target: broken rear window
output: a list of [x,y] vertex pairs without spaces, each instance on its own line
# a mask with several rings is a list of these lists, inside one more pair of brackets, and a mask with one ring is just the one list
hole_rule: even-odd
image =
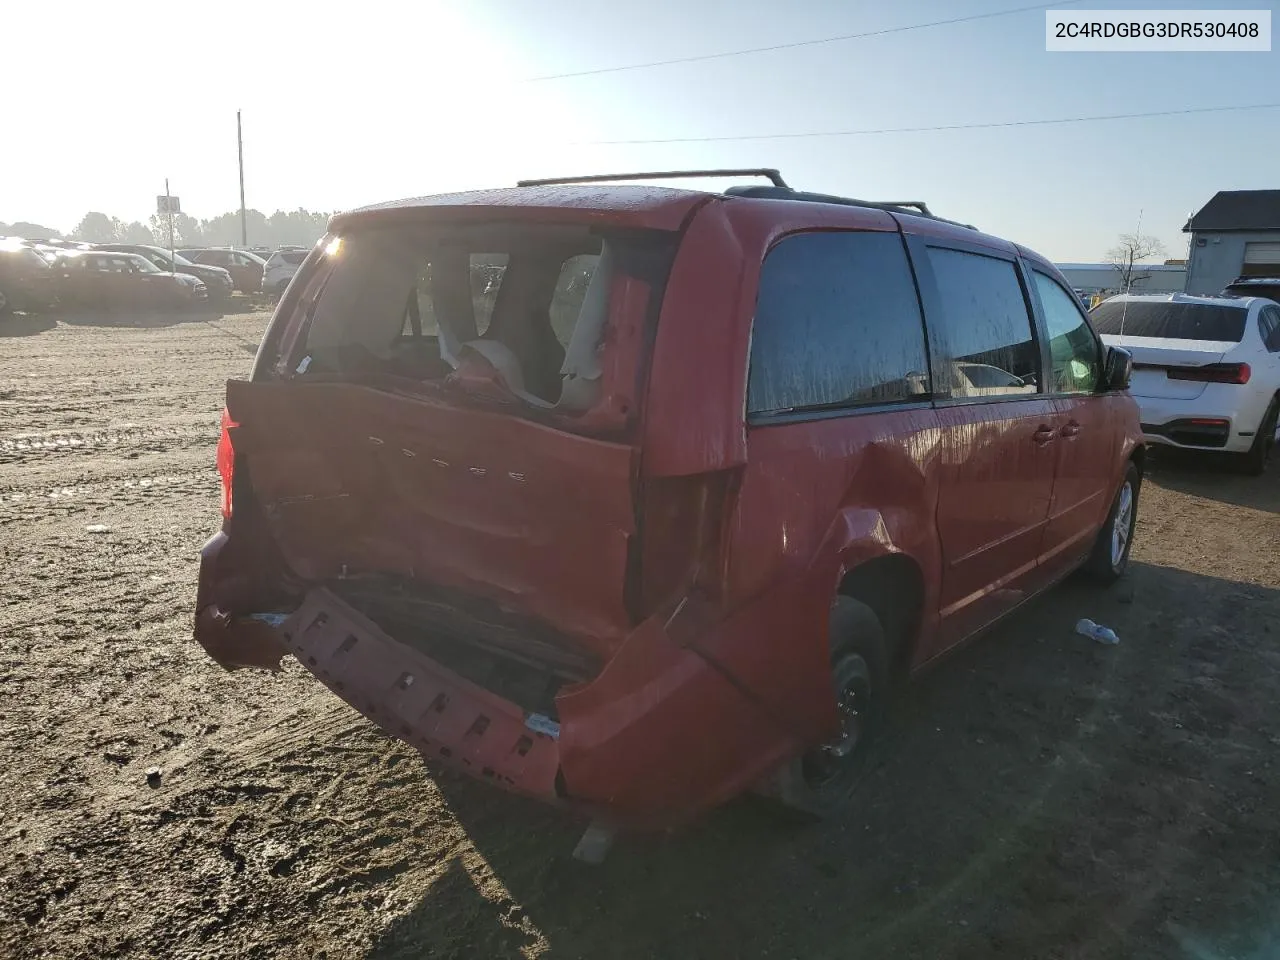
[[535,406],[564,408],[570,391],[578,408],[588,406],[592,391],[575,389],[601,377],[600,351],[609,317],[611,288],[622,278],[638,277],[660,291],[669,259],[669,242],[660,236],[613,236],[578,227],[541,224],[428,227],[378,227],[352,232],[329,244],[328,275],[315,298],[305,306],[312,316],[305,337],[306,370],[342,374],[385,373],[427,381],[445,378],[471,353],[492,366],[512,393]]

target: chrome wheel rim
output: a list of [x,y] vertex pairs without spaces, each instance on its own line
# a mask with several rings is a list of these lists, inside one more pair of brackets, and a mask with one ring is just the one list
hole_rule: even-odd
[[1133,490],[1132,483],[1126,480],[1119,494],[1116,511],[1111,533],[1111,560],[1113,568],[1118,568],[1122,563],[1131,536],[1133,524]]
[[870,672],[865,660],[856,654],[850,654],[840,660],[835,671],[836,705],[840,726],[840,732],[829,741],[806,753],[802,759],[803,778],[813,787],[825,787],[851,776],[856,769],[855,756],[864,739],[871,700]]

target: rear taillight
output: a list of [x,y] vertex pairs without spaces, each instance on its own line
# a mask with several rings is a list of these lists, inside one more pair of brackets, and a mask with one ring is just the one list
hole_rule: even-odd
[[1168,379],[1218,383],[1245,384],[1250,381],[1251,369],[1248,363],[1220,363],[1194,367],[1172,367],[1167,370]]
[[238,426],[230,417],[229,412],[224,408],[222,413],[221,430],[216,456],[216,463],[221,482],[222,502],[221,508],[224,519],[229,519],[232,514],[232,491],[235,455],[230,436],[230,428]]
[[730,500],[731,476],[725,472],[674,478],[649,479],[644,482],[640,499],[640,537],[633,545],[627,594],[630,611],[637,622],[694,590],[709,598],[718,598],[723,588],[725,555],[723,543]]

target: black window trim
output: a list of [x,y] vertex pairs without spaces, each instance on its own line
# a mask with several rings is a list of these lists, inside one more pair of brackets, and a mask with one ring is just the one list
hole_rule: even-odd
[[896,401],[869,403],[854,401],[796,407],[787,410],[752,412],[748,409],[747,384],[750,376],[751,346],[755,322],[755,309],[753,305],[748,341],[747,374],[743,382],[743,405],[744,421],[748,427],[766,427],[907,410],[932,409],[935,397],[932,391],[934,379],[932,348],[930,343],[920,285],[908,244],[909,237],[899,229],[874,229],[863,227],[810,226],[796,228],[773,238],[761,257],[753,300],[759,291],[759,279],[769,255],[784,241],[793,237],[817,234],[896,234],[903,245],[904,257],[911,276],[920,321],[929,392]]
[[1052,372],[1052,352],[1046,311],[1034,279],[1034,274],[1039,273],[1057,285],[1076,308],[1094,341],[1098,374],[1094,390],[1090,393],[1059,391],[1044,391],[1039,395],[1057,399],[1069,399],[1102,394],[1103,378],[1102,374],[1107,348],[1092,325],[1087,313],[1068,285],[1036,263],[1019,258],[1026,275],[1027,287],[1030,292],[1036,318],[1037,334],[1042,344],[1042,367]]
[[746,418],[747,425],[752,428],[763,428],[807,422],[916,410],[932,410],[935,403],[925,395],[925,399],[916,399],[870,404],[850,404],[827,408],[811,407],[784,411],[748,414]]
[[1030,279],[1020,257],[1015,253],[956,238],[946,238],[908,233],[904,235],[917,281],[926,332],[926,348],[930,362],[931,384],[949,382],[949,373],[938,368],[935,358],[946,354],[947,343],[941,341],[945,310],[929,257],[929,249],[936,248],[983,256],[1007,262],[1014,267],[1029,319],[1029,328],[1036,343],[1040,361],[1036,393],[969,397],[944,396],[936,392],[931,394],[933,406],[940,408],[981,404],[997,404],[1045,400],[1052,396],[1044,391],[1044,375],[1049,359],[1048,345],[1029,290]]

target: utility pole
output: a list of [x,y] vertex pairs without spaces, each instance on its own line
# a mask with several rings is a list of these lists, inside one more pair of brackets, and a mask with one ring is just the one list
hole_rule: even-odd
[[241,120],[241,111],[237,109],[237,132],[239,167],[240,209],[240,214],[242,238],[242,246],[247,248],[247,224],[244,188],[244,171],[243,146]]

